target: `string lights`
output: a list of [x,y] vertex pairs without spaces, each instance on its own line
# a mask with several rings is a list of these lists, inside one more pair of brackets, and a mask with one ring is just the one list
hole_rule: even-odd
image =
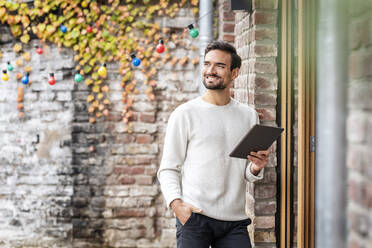
[[10,62],[9,60],[7,63],[7,67],[8,71],[11,71],[9,72],[13,71],[14,68]]
[[29,83],[29,77],[30,73],[27,72],[23,77],[22,76],[21,82],[26,85]]
[[131,53],[130,56],[132,59],[132,64],[137,67],[138,66],[140,65],[141,61],[140,59],[136,57],[135,53]]
[[75,82],[79,83],[83,80],[83,76],[78,72],[77,72],[74,77]]
[[3,81],[8,81],[9,79],[9,75],[7,74],[7,70],[3,70],[2,72],[2,76],[1,77]]
[[56,82],[54,75],[54,73],[50,73],[50,77],[48,81],[49,85],[54,85]]

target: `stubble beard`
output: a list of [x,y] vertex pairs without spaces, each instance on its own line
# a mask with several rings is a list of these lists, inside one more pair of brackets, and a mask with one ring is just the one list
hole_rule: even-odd
[[223,79],[219,77],[218,78],[217,77],[218,81],[215,85],[213,82],[212,85],[207,83],[206,81],[209,80],[205,78],[208,76],[204,76],[206,77],[203,77],[203,85],[207,88],[205,89],[214,90],[222,90],[226,89],[227,85],[225,85]]

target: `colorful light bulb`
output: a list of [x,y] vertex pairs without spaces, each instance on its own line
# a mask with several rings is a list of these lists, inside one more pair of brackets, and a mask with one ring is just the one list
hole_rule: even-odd
[[78,72],[77,72],[74,77],[75,82],[79,83],[80,82],[83,80],[83,76]]
[[66,33],[67,31],[67,27],[62,24],[60,25],[60,29],[62,33]]
[[93,29],[93,27],[89,25],[86,29],[86,30],[88,33],[92,33]]
[[41,47],[37,46],[36,47],[36,53],[40,55],[43,53],[43,49]]
[[106,65],[105,63],[103,64],[102,65],[99,69],[98,72],[99,76],[103,77],[104,78],[106,77],[107,73]]
[[83,8],[87,8],[88,6],[88,2],[87,1],[83,1],[82,0],[81,5]]
[[132,64],[135,66],[139,66],[141,62],[141,60],[136,57],[134,53],[130,54],[130,55],[132,59]]
[[50,73],[50,77],[48,81],[48,82],[50,85],[54,85],[56,82],[54,75],[54,73]]
[[8,63],[7,69],[8,67],[8,71],[13,71],[14,68],[8,60],[7,65]]
[[159,53],[163,53],[165,49],[164,45],[164,41],[161,39],[160,39],[158,44],[156,48],[156,51]]
[[29,83],[29,73],[26,73],[26,75],[22,77],[21,82],[26,85]]
[[192,24],[188,25],[189,30],[190,34],[190,35],[192,38],[196,38],[199,34],[198,30],[194,28],[193,24]]
[[2,72],[2,76],[1,77],[3,81],[8,81],[9,79],[9,75],[7,74],[7,70],[3,70]]

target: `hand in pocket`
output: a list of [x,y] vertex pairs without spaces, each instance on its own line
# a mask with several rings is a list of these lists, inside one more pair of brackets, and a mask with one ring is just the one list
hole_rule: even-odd
[[202,213],[202,210],[195,207],[187,203],[186,203],[179,199],[175,199],[171,204],[171,207],[173,210],[176,216],[179,220],[182,225],[184,225],[192,215],[192,212],[198,213]]

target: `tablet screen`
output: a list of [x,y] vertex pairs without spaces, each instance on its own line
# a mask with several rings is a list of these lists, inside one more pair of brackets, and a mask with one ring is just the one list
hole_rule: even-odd
[[255,152],[263,150],[267,150],[274,142],[274,141],[278,139],[281,133],[285,129],[278,127],[265,126],[257,124],[251,128],[248,132],[242,139],[235,147],[229,156],[239,158],[246,159],[250,152]]

